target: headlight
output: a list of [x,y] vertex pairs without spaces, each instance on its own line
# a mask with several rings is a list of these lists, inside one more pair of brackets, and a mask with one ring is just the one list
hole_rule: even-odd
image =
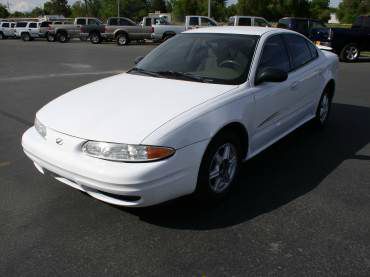
[[140,145],[136,145],[122,144],[101,142],[89,141],[82,145],[82,151],[88,155],[97,158],[115,161],[132,162],[139,162],[154,161],[166,158],[172,156],[175,152],[175,150],[171,148],[163,147]]
[[40,135],[45,138],[47,134],[47,130],[45,126],[36,118],[35,117],[34,126],[35,128]]

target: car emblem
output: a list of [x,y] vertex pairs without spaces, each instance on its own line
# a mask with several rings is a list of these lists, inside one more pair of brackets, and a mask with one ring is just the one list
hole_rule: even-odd
[[63,143],[63,139],[59,138],[58,139],[57,137],[56,142],[58,145],[62,145]]

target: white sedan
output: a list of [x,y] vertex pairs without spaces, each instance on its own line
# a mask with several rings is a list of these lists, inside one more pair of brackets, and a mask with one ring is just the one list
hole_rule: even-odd
[[242,161],[248,160],[306,122],[312,120],[320,127],[327,122],[335,90],[338,65],[337,55],[319,49],[302,35],[291,31],[272,28],[246,27],[214,27],[194,30],[183,33],[165,42],[142,59],[137,59],[137,64],[130,71],[83,86],[57,98],[45,106],[36,114],[35,125],[25,132],[22,141],[24,151],[41,173],[49,173],[58,180],[105,202],[123,206],[148,206],[189,194],[194,194],[207,202],[217,200],[227,195],[235,184]]

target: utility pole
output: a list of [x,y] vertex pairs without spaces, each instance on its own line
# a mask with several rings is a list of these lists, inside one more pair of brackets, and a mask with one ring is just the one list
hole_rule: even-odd
[[208,0],[208,17],[211,17],[211,0]]
[[120,0],[117,0],[117,16],[120,17]]

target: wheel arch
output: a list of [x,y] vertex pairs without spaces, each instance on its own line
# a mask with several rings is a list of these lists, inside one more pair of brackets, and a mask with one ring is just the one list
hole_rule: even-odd
[[212,138],[209,142],[208,145],[210,145],[215,138],[223,134],[223,133],[230,132],[235,134],[240,138],[240,142],[241,144],[244,157],[243,158],[247,157],[249,150],[249,134],[246,127],[241,123],[236,121],[232,122],[230,122],[218,129],[214,134]]
[[168,36],[174,36],[177,34],[173,31],[167,31],[163,33],[162,38],[163,39]]
[[129,35],[126,31],[122,30],[119,30],[115,32],[114,35],[114,39],[117,39],[118,35],[123,34],[125,34],[129,40]]
[[335,92],[336,84],[334,79],[330,79],[326,84],[324,90],[324,92],[328,92],[330,96],[330,97],[332,100],[335,94]]

